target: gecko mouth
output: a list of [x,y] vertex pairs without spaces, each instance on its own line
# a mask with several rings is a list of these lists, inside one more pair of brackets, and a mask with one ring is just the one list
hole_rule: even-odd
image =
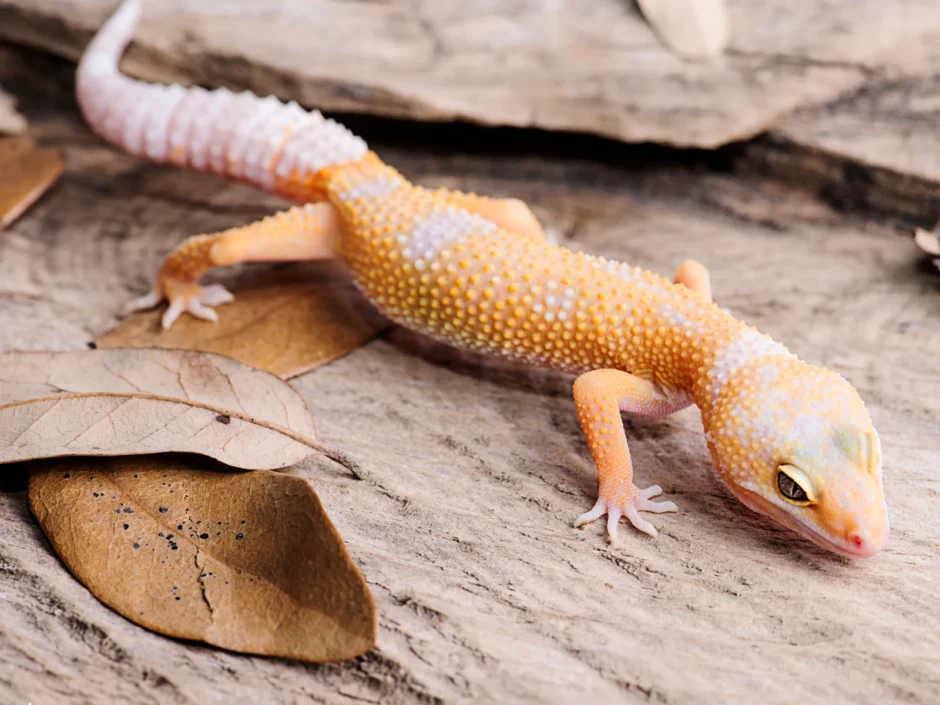
[[819,531],[816,527],[802,521],[752,491],[737,487],[731,487],[732,491],[738,499],[750,509],[756,512],[770,517],[780,524],[807,538],[823,549],[851,558],[868,558],[878,554],[887,539],[887,525],[882,533],[858,546],[841,539],[836,539]]

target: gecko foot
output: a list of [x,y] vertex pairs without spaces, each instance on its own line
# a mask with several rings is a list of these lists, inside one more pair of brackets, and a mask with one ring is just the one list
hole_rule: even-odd
[[[162,326],[164,330],[169,329],[182,313],[187,312],[199,319],[216,322],[218,317],[214,307],[233,301],[235,297],[221,285],[213,284],[204,287],[196,283],[165,282],[159,289],[132,301],[123,309],[123,315],[153,308],[166,299],[170,303],[162,318]],[[161,293],[161,289],[167,293]]]
[[593,508],[575,520],[574,526],[579,527],[594,521],[606,514],[608,517],[607,526],[609,538],[612,542],[616,540],[618,523],[621,516],[626,516],[635,528],[653,537],[657,537],[657,531],[652,524],[640,517],[639,511],[646,511],[655,513],[674,512],[679,508],[671,501],[654,502],[650,499],[661,494],[663,490],[657,485],[641,490],[631,483],[625,490],[622,484],[618,484],[615,489],[602,486],[599,493],[599,497]]

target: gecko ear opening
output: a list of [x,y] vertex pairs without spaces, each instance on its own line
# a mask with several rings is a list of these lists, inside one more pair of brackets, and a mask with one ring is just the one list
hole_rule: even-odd
[[865,454],[867,461],[866,465],[869,471],[872,475],[876,475],[881,471],[882,465],[882,454],[880,440],[876,431],[872,428],[865,435]]

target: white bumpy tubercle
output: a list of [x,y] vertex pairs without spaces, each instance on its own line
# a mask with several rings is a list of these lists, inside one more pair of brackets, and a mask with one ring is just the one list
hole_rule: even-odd
[[341,125],[322,116],[318,111],[306,111],[293,102],[286,104],[271,96],[261,98],[248,92],[236,94],[224,88],[213,90],[154,85],[124,76],[118,69],[119,58],[130,40],[141,13],[141,0],[126,0],[88,46],[77,70],[77,99],[87,121],[97,134],[131,153],[157,161],[230,176],[272,191],[279,181],[314,173],[326,166],[361,159],[368,150],[366,143]]

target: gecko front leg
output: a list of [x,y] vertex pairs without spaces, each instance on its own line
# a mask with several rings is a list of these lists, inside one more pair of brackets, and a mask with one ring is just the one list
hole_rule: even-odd
[[688,406],[690,402],[681,397],[670,397],[663,394],[655,384],[619,370],[601,369],[588,372],[577,378],[574,385],[574,395],[578,416],[589,447],[597,467],[599,485],[598,500],[591,510],[577,518],[574,524],[577,528],[608,514],[607,526],[610,539],[615,541],[620,517],[626,515],[635,528],[652,536],[657,536],[656,528],[638,515],[639,510],[658,513],[678,511],[674,502],[654,502],[650,499],[662,493],[658,484],[642,490],[634,485],[632,462],[620,414],[621,410],[651,416],[664,416]]
[[504,230],[524,238],[539,242],[545,241],[545,234],[541,224],[525,202],[514,198],[496,198],[458,191],[440,189],[433,194],[448,204],[468,211],[495,223]]

